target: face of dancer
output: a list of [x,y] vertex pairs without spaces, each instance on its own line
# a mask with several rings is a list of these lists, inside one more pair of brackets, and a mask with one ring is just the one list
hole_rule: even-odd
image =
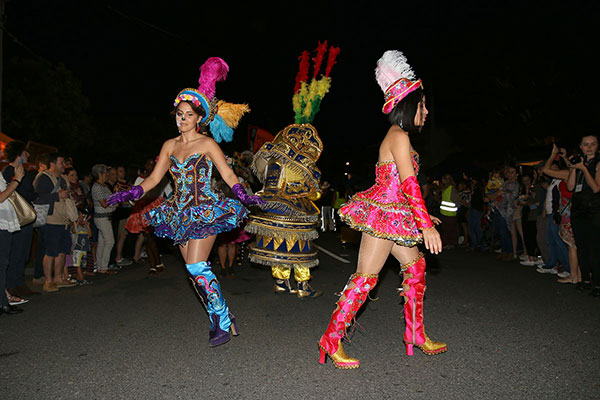
[[426,105],[425,97],[423,96],[422,100],[419,102],[415,116],[414,123],[415,127],[419,128],[424,126],[428,112]]
[[191,131],[195,131],[196,126],[200,119],[200,117],[187,102],[181,102],[177,107],[175,117],[177,126],[179,131],[183,133]]
[[583,154],[586,158],[590,158],[594,156],[594,155],[598,150],[598,140],[596,136],[584,136],[580,144],[580,148]]

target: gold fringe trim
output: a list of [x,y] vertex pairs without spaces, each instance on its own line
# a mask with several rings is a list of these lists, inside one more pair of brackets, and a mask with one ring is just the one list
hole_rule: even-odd
[[401,272],[403,272],[420,260],[424,257],[424,253],[420,252],[419,252],[418,256],[407,264],[401,265]]
[[372,229],[369,225],[363,224],[357,224],[349,217],[340,212],[339,213],[340,218],[346,223],[353,229],[366,233],[374,237],[393,241],[397,244],[406,247],[413,247],[423,242],[423,238],[422,234],[415,236],[401,235],[378,232]]
[[279,260],[271,260],[257,256],[251,253],[250,253],[249,257],[251,262],[258,264],[264,265],[270,267],[279,266],[283,266],[291,268],[311,268],[315,267],[319,265],[319,260],[317,259],[309,262],[305,262],[299,263],[295,262],[287,263],[283,261]]
[[244,228],[247,232],[272,238],[276,237],[287,240],[313,240],[319,237],[318,233],[315,229],[308,231],[301,231],[293,230],[282,228],[276,229],[278,228],[266,227],[250,221]]
[[275,201],[266,201],[265,205],[261,206],[264,209],[275,210],[283,212],[288,214],[299,219],[303,222],[315,222],[319,220],[318,216],[311,216],[299,211],[292,208],[289,205]]

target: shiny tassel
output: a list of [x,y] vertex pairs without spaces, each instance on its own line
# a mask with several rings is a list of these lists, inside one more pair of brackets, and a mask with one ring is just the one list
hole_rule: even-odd
[[224,101],[218,101],[217,105],[218,107],[218,111],[217,115],[221,117],[227,126],[231,128],[237,128],[240,120],[244,114],[250,112],[250,107],[246,104],[238,104],[228,103]]
[[210,124],[210,130],[213,135],[214,140],[218,143],[222,141],[230,142],[233,137],[233,128],[229,127],[225,122],[221,116],[217,114],[214,119]]

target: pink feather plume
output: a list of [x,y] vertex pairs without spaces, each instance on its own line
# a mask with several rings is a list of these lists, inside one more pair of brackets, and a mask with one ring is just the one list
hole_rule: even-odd
[[340,48],[331,46],[329,50],[329,54],[325,73],[325,76],[328,77],[334,64],[336,64],[335,60],[337,56],[340,52]]
[[215,97],[215,83],[218,81],[224,81],[230,68],[225,61],[218,57],[210,57],[200,68],[200,76],[198,82],[199,84],[198,91],[211,99]]
[[298,73],[296,77],[296,81],[294,89],[294,93],[298,92],[301,86],[301,82],[306,81],[308,77],[309,64],[309,60],[310,56],[308,51],[303,51],[299,59],[300,60],[299,69]]

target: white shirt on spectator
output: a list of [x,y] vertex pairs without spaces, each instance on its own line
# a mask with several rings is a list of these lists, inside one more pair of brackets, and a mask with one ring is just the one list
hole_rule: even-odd
[[[20,230],[20,225],[14,208],[11,202],[7,199],[0,203],[0,230],[5,230],[9,232],[14,232]],[[0,174],[0,192],[6,190],[7,184],[2,174]]]

